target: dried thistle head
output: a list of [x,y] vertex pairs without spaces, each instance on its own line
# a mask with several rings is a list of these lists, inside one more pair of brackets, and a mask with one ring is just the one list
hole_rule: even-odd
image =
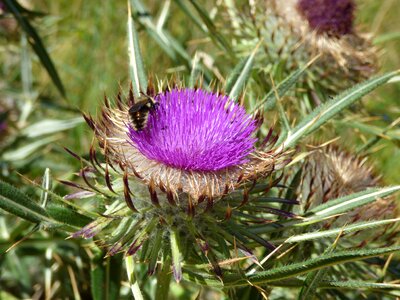
[[[369,165],[366,158],[359,157],[343,150],[333,144],[329,146],[312,150],[306,159],[302,167],[301,201],[305,210],[308,210],[322,203],[354,193],[362,191],[368,188],[377,186],[379,182],[379,178],[374,172],[372,166]],[[346,216],[346,220],[353,222],[358,220],[381,219],[395,216],[395,212],[393,209],[395,205],[391,197],[386,199],[380,199],[373,203],[362,207],[354,211]]]

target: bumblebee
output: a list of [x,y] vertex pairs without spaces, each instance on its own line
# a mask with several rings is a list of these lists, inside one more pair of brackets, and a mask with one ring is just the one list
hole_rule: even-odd
[[149,113],[157,108],[157,104],[154,99],[150,96],[146,95],[140,97],[138,101],[132,105],[129,109],[129,114],[131,121],[133,129],[138,132],[141,131],[146,128],[148,121]]

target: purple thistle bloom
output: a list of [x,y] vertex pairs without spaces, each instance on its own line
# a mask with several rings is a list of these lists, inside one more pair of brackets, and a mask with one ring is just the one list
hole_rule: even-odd
[[129,125],[129,136],[134,146],[149,159],[155,160],[166,165],[186,170],[205,171],[214,171],[248,162],[247,156],[254,150],[254,143],[258,140],[253,135],[257,127],[256,121],[248,115],[243,107],[231,101],[228,97],[215,94],[201,90],[182,89],[180,90],[173,90],[156,96],[157,108],[150,113],[147,127],[141,131],[136,131]]
[[[288,161],[288,155],[280,148],[273,148],[276,141],[271,129],[261,147],[255,147],[256,132],[261,123],[261,115],[252,116],[246,113],[244,108],[227,97],[202,90],[180,88],[169,91],[163,91],[156,95],[150,91],[151,96],[155,97],[156,105],[149,113],[146,126],[140,131],[135,131],[133,124],[128,112],[130,108],[123,101],[120,94],[117,96],[116,107],[112,107],[107,98],[98,122],[85,115],[86,120],[95,133],[100,145],[108,160],[119,165],[125,173],[125,182],[132,176],[138,179],[147,186],[151,196],[151,200],[156,206],[160,204],[159,193],[160,190],[171,204],[176,202],[176,196],[189,195],[194,204],[200,203],[206,199],[217,199],[245,183],[269,176],[272,172],[285,166]],[[135,101],[131,90],[127,102],[130,106]],[[129,188],[124,191],[126,200],[130,203]]]
[[350,0],[299,0],[297,5],[300,12],[308,21],[310,27],[318,33],[321,34],[325,33],[329,36],[334,36],[339,37],[353,32],[354,11],[355,7],[354,1]]

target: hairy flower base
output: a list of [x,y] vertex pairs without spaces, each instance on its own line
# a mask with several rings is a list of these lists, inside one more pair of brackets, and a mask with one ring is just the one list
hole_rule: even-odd
[[[173,167],[158,160],[150,159],[140,151],[140,147],[136,147],[134,142],[129,138],[130,132],[128,111],[129,107],[123,103],[120,96],[117,97],[117,108],[112,108],[107,100],[100,120],[96,122],[89,117],[85,118],[94,131],[104,153],[108,159],[121,167],[130,176],[135,176],[152,189],[161,191],[177,199],[181,199],[182,195],[195,205],[207,199],[215,200],[220,198],[244,183],[268,176],[274,171],[283,168],[289,161],[287,154],[278,149],[273,148],[276,138],[272,136],[272,130],[269,134],[260,149],[254,149],[252,153],[247,155],[244,163],[212,171],[202,171]],[[133,98],[127,101],[134,102]]]

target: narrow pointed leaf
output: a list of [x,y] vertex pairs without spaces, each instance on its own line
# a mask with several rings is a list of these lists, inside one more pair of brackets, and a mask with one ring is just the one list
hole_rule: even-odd
[[395,71],[370,79],[347,90],[331,100],[323,104],[318,107],[298,124],[289,134],[284,144],[286,148],[295,146],[301,138],[309,134],[323,125],[343,110],[375,89],[384,84],[394,77],[399,74],[399,71]]
[[172,257],[172,261],[173,273],[174,277],[177,282],[180,282],[182,278],[182,268],[181,263],[182,259],[181,252],[180,253],[178,238],[175,231],[171,229],[170,234],[171,251]]
[[226,85],[225,92],[228,93],[230,99],[236,100],[243,90],[249,78],[253,65],[255,56],[257,52],[259,45],[257,46],[250,55],[238,63],[232,72],[228,77]]
[[308,241],[313,240],[330,237],[334,237],[343,232],[343,234],[357,232],[361,230],[365,230],[387,225],[400,222],[400,217],[395,219],[381,220],[376,221],[360,222],[349,225],[343,227],[326,230],[301,234],[284,239],[274,240],[270,241],[277,243],[283,242],[288,243],[294,243]]
[[157,300],[169,299],[168,298],[172,274],[171,271],[171,259],[170,252],[166,249],[165,248],[163,263],[161,271],[157,275],[157,284],[155,298]]
[[27,18],[23,14],[24,10],[22,6],[15,0],[4,0],[3,2],[6,6],[7,10],[13,14],[23,30],[24,30],[29,37],[28,40],[33,49],[39,58],[42,64],[46,70],[55,85],[63,97],[65,97],[65,90],[55,67],[49,55],[46,50],[40,37],[33,26],[32,26]]
[[354,209],[373,202],[377,199],[383,197],[388,196],[400,190],[400,186],[392,186],[394,187],[376,188],[371,188],[361,192],[356,193],[335,199],[329,201],[316,207],[309,211],[304,219],[300,220],[292,220],[262,225],[255,225],[249,228],[249,231],[260,234],[260,233],[275,232],[286,230],[289,228],[305,226],[318,222],[320,222],[333,217],[350,211]]
[[75,118],[67,120],[46,119],[30,125],[22,130],[22,134],[26,135],[29,138],[34,138],[40,136],[59,132],[73,128],[82,123],[85,120],[81,117],[78,118]]
[[144,300],[144,298],[135,274],[135,264],[133,258],[133,256],[127,256],[125,259],[126,268],[130,287],[133,297],[136,300]]
[[157,265],[157,261],[162,244],[162,237],[163,231],[159,228],[158,228],[154,238],[154,243],[153,243],[151,248],[149,262],[148,269],[148,273],[149,275],[153,275],[155,273]]
[[310,210],[311,217],[306,219],[313,219],[325,216],[331,216],[347,212],[353,209],[375,201],[376,199],[387,196],[391,194],[400,190],[400,186],[391,186],[393,187],[377,188],[371,188],[364,191],[352,194],[347,196],[341,197],[337,199],[331,200]]

